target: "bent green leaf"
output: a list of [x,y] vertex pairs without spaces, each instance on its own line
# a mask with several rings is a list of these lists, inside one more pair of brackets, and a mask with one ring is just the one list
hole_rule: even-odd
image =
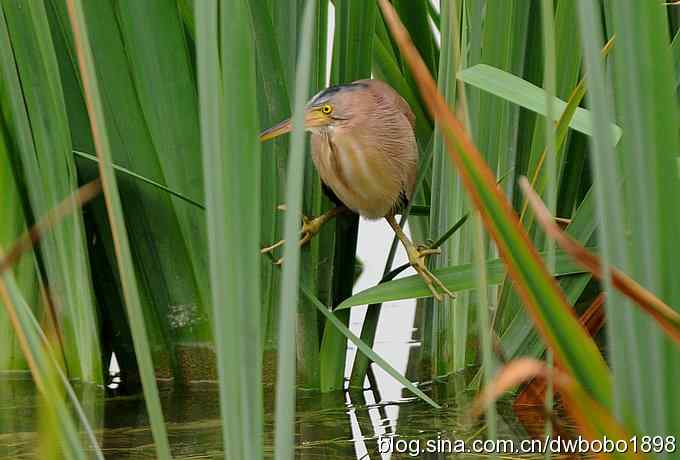
[[[341,303],[335,310],[374,303],[426,297],[431,296],[431,292],[417,274],[377,285],[356,294]],[[475,288],[476,275],[474,264],[470,263],[451,267],[436,269],[432,271],[451,292],[462,292]],[[557,252],[554,276],[563,276],[584,273],[585,269],[575,262],[565,252]],[[506,273],[505,266],[501,259],[493,259],[486,262],[488,285],[496,285],[502,283]]]
[[[542,88],[505,71],[483,64],[479,64],[460,71],[457,77],[466,83],[539,114],[547,117],[547,108],[545,92]],[[592,113],[582,108],[577,108],[569,125],[573,129],[589,136],[593,135]],[[554,121],[558,121],[562,113],[567,108],[567,103],[555,96],[553,117]],[[621,128],[616,125],[611,125],[612,133],[616,143],[621,136]]]

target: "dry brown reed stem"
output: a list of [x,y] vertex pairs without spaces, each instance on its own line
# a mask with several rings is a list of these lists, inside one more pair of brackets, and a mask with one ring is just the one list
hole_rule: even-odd
[[[644,287],[615,267],[609,267],[609,273],[613,287],[632,300],[653,318],[659,325],[676,343],[680,344],[680,314]],[[557,242],[557,244],[575,260],[600,280],[604,278],[602,263],[599,257],[589,251],[576,240],[561,230],[555,223],[549,211],[536,193],[531,187],[526,177],[521,177],[519,183],[538,221],[548,236]]]
[[78,189],[53,208],[17,239],[4,256],[0,257],[0,274],[12,267],[20,259],[21,255],[35,246],[43,235],[60,222],[75,209],[79,208],[97,196],[101,190],[101,183],[99,179],[95,179]]

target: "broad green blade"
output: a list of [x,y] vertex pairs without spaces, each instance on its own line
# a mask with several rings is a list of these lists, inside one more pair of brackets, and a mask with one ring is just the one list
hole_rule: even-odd
[[195,21],[194,8],[195,0],[177,0],[177,7],[181,15],[183,21],[185,25],[187,31],[191,39],[195,42]]
[[258,13],[270,16],[273,27],[272,34],[269,38],[278,50],[278,53],[281,58],[281,63],[283,72],[282,76],[286,82],[287,87],[292,90],[295,86],[296,78],[296,66],[298,59],[301,22],[304,0],[290,0],[285,2],[277,1],[270,1],[266,3],[261,3],[262,8]]
[[[3,130],[0,128],[0,194],[3,198],[0,203],[0,246],[7,248],[21,235],[26,231],[26,224],[20,194],[13,167],[11,163]],[[34,251],[28,251],[18,262],[12,270],[18,289],[22,293],[26,303],[34,308],[33,315],[40,319],[43,315],[39,294],[39,283],[36,258]],[[28,370],[28,365],[13,330],[11,321],[0,300],[0,372],[9,371]]]
[[[442,302],[432,299],[428,308],[432,307],[432,371],[434,375],[445,375],[456,369],[456,364],[465,360],[465,348],[457,350],[457,345],[466,341],[468,324],[466,308],[457,308],[457,299],[445,298]],[[430,215],[430,240],[445,232],[451,222],[458,218],[457,213],[460,209],[457,199],[461,197],[449,169],[448,159],[439,127],[435,126],[435,130],[432,157],[432,211]],[[441,42],[442,55],[439,61],[438,82],[439,91],[443,94],[449,107],[463,107],[463,101],[457,101],[458,83],[455,76],[461,66],[460,33],[458,23],[459,13],[456,2],[448,2],[442,5]],[[442,254],[438,257],[430,259],[430,268],[439,268],[455,264],[459,239],[455,237],[445,242],[441,247]]]
[[[596,180],[593,184],[594,195],[599,224],[598,231],[601,259],[606,274],[611,264],[627,271],[630,267],[627,236],[616,229],[624,228],[623,201],[611,198],[620,196],[620,183],[623,178],[620,168],[620,161],[614,148],[615,144],[610,131],[606,127],[612,122],[614,111],[604,65],[597,50],[603,42],[600,12],[600,5],[592,1],[578,2],[579,21],[586,74],[588,81],[587,105],[592,112],[596,134],[590,138],[592,154],[590,160]],[[603,284],[607,299],[605,304],[608,318],[607,326],[611,364],[617,398],[615,402],[616,415],[620,420],[631,408],[627,407],[630,401],[635,402],[635,410],[641,414],[645,392],[639,380],[642,374],[643,359],[630,331],[634,326],[634,309],[626,299],[613,289],[610,277],[605,277]]]
[[260,150],[257,132],[255,65],[249,9],[245,0],[225,0],[218,5],[215,0],[196,2],[196,42],[202,150],[205,181],[206,210],[215,341],[219,375],[222,430],[226,458],[262,459],[262,352],[260,306],[260,261],[259,246],[260,224]]
[[[332,84],[347,83],[358,79],[370,77],[371,61],[372,43],[374,36],[374,31],[377,8],[373,2],[354,2],[350,0],[335,0],[335,18],[336,16],[331,80]],[[359,42],[363,46],[356,46]]]
[[[468,310],[464,304],[465,299],[457,299],[445,298],[441,303],[433,299],[428,302],[428,308],[432,306],[432,350],[431,355],[433,375],[445,375],[464,368],[468,334]],[[444,147],[441,131],[436,127],[435,132],[433,150],[432,185],[431,206],[433,210],[430,215],[429,230],[431,240],[443,234],[453,222],[460,218],[466,207],[462,201],[463,197]],[[459,9],[454,2],[447,2],[442,5],[442,55],[439,62],[438,86],[448,105],[453,108],[465,108],[464,96],[459,97],[457,90],[462,87],[456,79],[456,74],[462,66],[460,44]],[[460,258],[461,238],[459,233],[441,245],[441,255],[430,260],[431,268],[438,268],[454,265]]]
[[[114,3],[129,66],[137,96],[152,143],[158,153],[158,159],[165,184],[196,201],[203,201],[203,174],[198,117],[198,104],[192,65],[179,12],[175,3],[162,0],[122,0]],[[185,309],[192,311],[196,318],[210,316],[208,287],[207,242],[203,213],[184,202],[173,198],[172,203],[188,255],[192,275],[185,276],[183,282],[194,284],[197,288],[193,298],[184,299]],[[190,325],[173,331],[181,343],[207,342],[211,340],[210,321],[192,321]]]
[[[188,360],[176,359],[175,352],[196,356],[198,350],[204,356],[202,347],[176,347],[177,341],[187,341],[183,333],[189,330],[205,337],[210,334],[208,318],[194,307],[200,298],[186,243],[170,196],[141,183],[138,179],[117,174],[130,240],[145,321],[151,342],[155,371],[159,377],[175,377],[186,382],[214,377],[213,366],[204,366],[203,372],[183,372],[188,366],[180,366]],[[109,133],[113,163],[159,184],[167,184],[160,164],[163,153],[156,150],[137,93],[124,43],[112,3],[106,0],[90,0],[83,5],[92,47],[100,51],[94,55],[98,84],[107,91],[103,102],[106,119],[112,121]],[[62,78],[72,88],[66,95],[76,150],[94,151],[81,83],[78,72],[74,45],[65,2],[54,1],[55,17],[63,36],[63,51]],[[115,250],[104,205],[102,201],[93,205],[92,217],[109,266],[115,267]],[[107,317],[118,331],[126,329],[124,307],[109,296],[103,296]],[[119,342],[113,344],[117,355],[133,349],[128,333],[114,335]],[[84,179],[98,177],[98,165],[78,161],[79,173]],[[112,282],[109,275],[98,273],[97,290],[107,289]],[[119,360],[120,365],[134,364],[134,359]],[[114,284],[121,284],[114,271]],[[137,372],[134,368],[123,372]]]
[[[436,77],[438,70],[439,55],[433,31],[428,20],[428,4],[430,0],[394,0],[393,4],[399,13],[400,17],[405,18],[404,23],[429,69]],[[404,68],[404,73],[409,74],[408,69]]]
[[[486,251],[484,245],[484,234],[482,221],[480,216],[477,212],[472,218],[476,240],[474,247],[474,265],[476,282],[478,325],[482,366],[481,369],[483,373],[485,386],[489,385],[495,373],[496,363],[496,356],[493,350],[493,343],[494,331],[489,309],[488,289],[489,285],[487,275],[485,259]],[[495,405],[489,405],[486,409],[485,417],[486,423],[486,438],[491,439],[497,439],[497,422],[498,416]],[[497,458],[493,453],[491,458]]]
[[[297,334],[299,339],[297,343],[297,366],[298,378],[304,387],[316,389],[320,388],[320,362],[319,355],[321,339],[319,325],[323,320],[314,308],[308,308],[308,299],[302,298],[298,310]],[[307,247],[303,249],[301,257],[302,270],[300,281],[325,299],[329,299],[330,264],[326,263],[333,258],[335,238],[332,226],[326,226],[316,238],[312,238]],[[327,64],[330,59],[327,40],[328,40],[329,0],[317,1],[317,7],[315,11],[314,26],[309,40],[313,49],[310,62],[311,77],[309,83],[309,95],[315,94],[327,85]],[[309,142],[307,146],[304,165],[303,213],[308,216],[318,216],[335,205],[324,194],[319,174],[311,159]],[[300,22],[303,15],[298,15]]]
[[310,44],[313,32],[315,12],[315,0],[307,0],[305,9],[297,64],[294,100],[293,127],[286,182],[286,198],[287,210],[284,222],[284,262],[281,279],[278,354],[276,388],[275,441],[275,459],[280,460],[292,460],[295,456],[296,344],[297,309],[299,300],[300,256],[300,224],[299,215],[302,209],[305,154],[305,107],[308,96],[312,56]]
[[434,82],[405,32],[394,11],[386,0],[380,0],[380,5],[387,19],[394,36],[408,61],[429,107],[439,122],[446,140],[449,153],[475,206],[481,213],[487,230],[491,234],[525,304],[541,334],[555,355],[556,361],[586,389],[601,404],[610,409],[612,402],[610,375],[605,363],[594,342],[579,324],[565,298],[552,276],[547,270],[511,208],[509,201],[497,187],[494,174],[488,167],[459,122],[450,111],[442,97],[438,93]]
[[[431,296],[431,292],[417,274],[384,283],[357,293],[337,306],[335,310],[340,310],[351,307],[375,303],[425,297]],[[435,269],[432,272],[453,292],[462,292],[476,288],[476,273],[473,263]],[[554,276],[562,276],[583,273],[584,269],[563,252],[557,252]],[[501,283],[506,272],[502,259],[491,259],[486,262],[487,281],[489,285],[496,285]]]
[[[275,35],[267,0],[248,0],[255,49],[257,88],[257,98],[260,127],[265,128],[274,125],[290,116],[290,104],[286,77],[277,46],[268,46]],[[261,178],[261,219],[260,242],[264,247],[282,239],[281,213],[276,208],[283,203],[283,174],[288,156],[288,136],[282,136],[262,145]],[[275,268],[267,258],[261,258],[262,327],[264,334],[262,338],[266,351],[275,349],[278,311],[279,279],[275,272]],[[318,368],[318,359],[313,362]]]
[[[462,81],[522,107],[547,117],[546,99],[544,90],[531,83],[503,70],[484,64],[480,64],[461,71],[458,76]],[[569,126],[578,131],[592,137],[593,131],[592,115],[585,109],[577,108]],[[558,120],[566,106],[566,102],[558,98],[554,98],[555,110],[553,117],[554,121]],[[613,123],[610,128],[614,139],[617,143],[621,136],[621,128]]]
[[[22,2],[13,0],[1,3],[0,36],[0,81],[3,97],[2,105],[12,143],[16,145],[18,157],[25,183],[32,184],[27,189],[32,215],[38,216],[44,215],[77,187],[75,165],[71,153],[71,138],[55,51],[43,2]],[[81,211],[76,208],[68,218],[43,239],[40,249],[51,296],[59,312],[58,321],[63,340],[64,352],[70,376],[89,382],[102,383],[102,372],[96,306],[90,275],[87,249]]]
[[152,359],[136,277],[115,174],[111,161],[111,150],[107,126],[98,83],[96,79],[96,70],[89,38],[83,6],[81,0],[69,0],[68,10],[78,57],[79,68],[87,103],[95,146],[100,160],[99,166],[104,194],[106,198],[108,215],[115,243],[116,255],[124,297],[145,396],[145,401],[158,457],[162,459],[171,458],[168,440],[155,378]]
[[[272,14],[273,30],[267,37],[277,36],[279,54],[268,50],[268,46],[259,46],[262,54],[271,53],[273,58],[262,62],[263,68],[259,75],[268,87],[278,80],[284,81],[289,89],[294,88],[296,73],[295,64],[300,55],[303,9],[303,2],[296,0],[292,2],[270,2],[268,7],[253,8],[253,21],[261,23],[260,29],[265,33],[268,8]],[[298,377],[302,386],[310,388],[320,388],[319,335],[319,318],[316,310],[300,305],[298,309],[297,329]],[[324,297],[328,297],[328,284],[333,277],[331,270],[334,246],[334,236],[331,231],[331,226],[326,226],[318,237],[312,239],[303,249],[301,257],[301,280],[317,293],[325,292]],[[326,69],[328,49],[327,42],[328,10],[329,0],[317,1],[313,30],[308,43],[312,46],[311,59],[311,75],[308,94],[315,94],[327,85]],[[303,216],[317,216],[334,205],[325,198],[320,179],[315,167],[311,161],[304,161]],[[270,160],[264,163],[268,169],[271,160],[280,162],[277,171],[280,176],[266,184],[269,186],[281,185],[275,205],[285,202],[283,189],[286,153],[278,153],[274,145],[274,153],[265,155]],[[280,95],[265,94],[274,100],[262,99],[260,114],[266,114],[277,108],[274,101]],[[263,221],[271,220],[281,215],[278,211],[273,216],[269,208],[263,208]],[[286,115],[261,126],[266,127],[289,116],[290,112],[286,111]],[[271,300],[278,300],[279,289],[272,290]],[[271,244],[269,240],[264,239],[265,244]],[[270,89],[265,89],[266,93],[272,93]],[[271,264],[265,269],[271,271]],[[263,3],[262,0],[250,3]],[[266,38],[263,44],[272,39]]]
[[[619,174],[624,178],[622,194],[616,189],[605,189],[607,207],[612,198],[620,203],[626,229],[625,240],[629,254],[628,264],[619,267],[615,260],[608,260],[676,310],[680,307],[680,287],[674,274],[680,265],[680,240],[677,235],[680,219],[676,197],[680,195],[680,176],[678,168],[678,152],[680,148],[677,129],[679,121],[666,5],[625,0],[618,2],[608,2],[606,9],[613,21],[616,44],[614,51],[614,81],[617,119],[625,133],[616,159],[621,160]],[[620,406],[625,401],[632,401],[631,425],[642,433],[680,433],[680,413],[673,409],[680,404],[680,395],[673,389],[680,376],[680,354],[677,348],[645,314],[635,311],[628,318],[627,329],[617,329],[615,323],[610,323],[610,335],[617,343],[625,342],[625,347],[614,350],[619,365],[624,363],[622,353],[635,349],[644,362],[642,372],[636,375],[615,365],[617,381],[617,400]],[[671,458],[675,456],[663,453],[658,458]]]

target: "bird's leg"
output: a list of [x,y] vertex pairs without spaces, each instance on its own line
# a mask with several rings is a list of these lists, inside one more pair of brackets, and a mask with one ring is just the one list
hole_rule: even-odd
[[443,296],[437,290],[438,287],[447,296],[454,297],[454,295],[438,278],[429,271],[426,264],[426,258],[431,255],[440,253],[440,249],[433,249],[416,246],[405,234],[393,215],[387,215],[386,219],[395,232],[397,236],[401,241],[405,248],[411,265],[421,277],[435,298],[440,301],[443,300]]
[[[330,209],[320,216],[314,218],[310,218],[306,216],[302,215],[302,222],[300,245],[304,245],[310,241],[312,237],[320,232],[322,226],[340,214],[348,210],[346,207],[341,205]],[[261,249],[261,253],[264,254],[271,252],[285,243],[285,240],[281,240],[272,245]],[[285,210],[285,206],[280,206],[279,209]]]

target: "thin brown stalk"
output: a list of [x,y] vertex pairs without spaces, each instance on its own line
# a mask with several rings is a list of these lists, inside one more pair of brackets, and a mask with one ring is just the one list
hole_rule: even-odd
[[[680,344],[680,314],[648,290],[617,268],[611,266],[609,275],[611,278],[613,287],[632,300],[654,319],[659,325],[676,343]],[[549,211],[530,185],[526,177],[521,177],[519,183],[538,221],[548,236],[557,242],[557,244],[575,260],[601,281],[603,277],[603,268],[599,257],[589,251],[577,241],[560,229],[555,223]]]
[[45,233],[55,226],[76,209],[81,207],[99,194],[101,190],[101,183],[99,179],[96,179],[78,189],[53,208],[34,225],[17,239],[6,254],[0,260],[0,274],[7,270],[17,263],[22,254],[34,247]]

